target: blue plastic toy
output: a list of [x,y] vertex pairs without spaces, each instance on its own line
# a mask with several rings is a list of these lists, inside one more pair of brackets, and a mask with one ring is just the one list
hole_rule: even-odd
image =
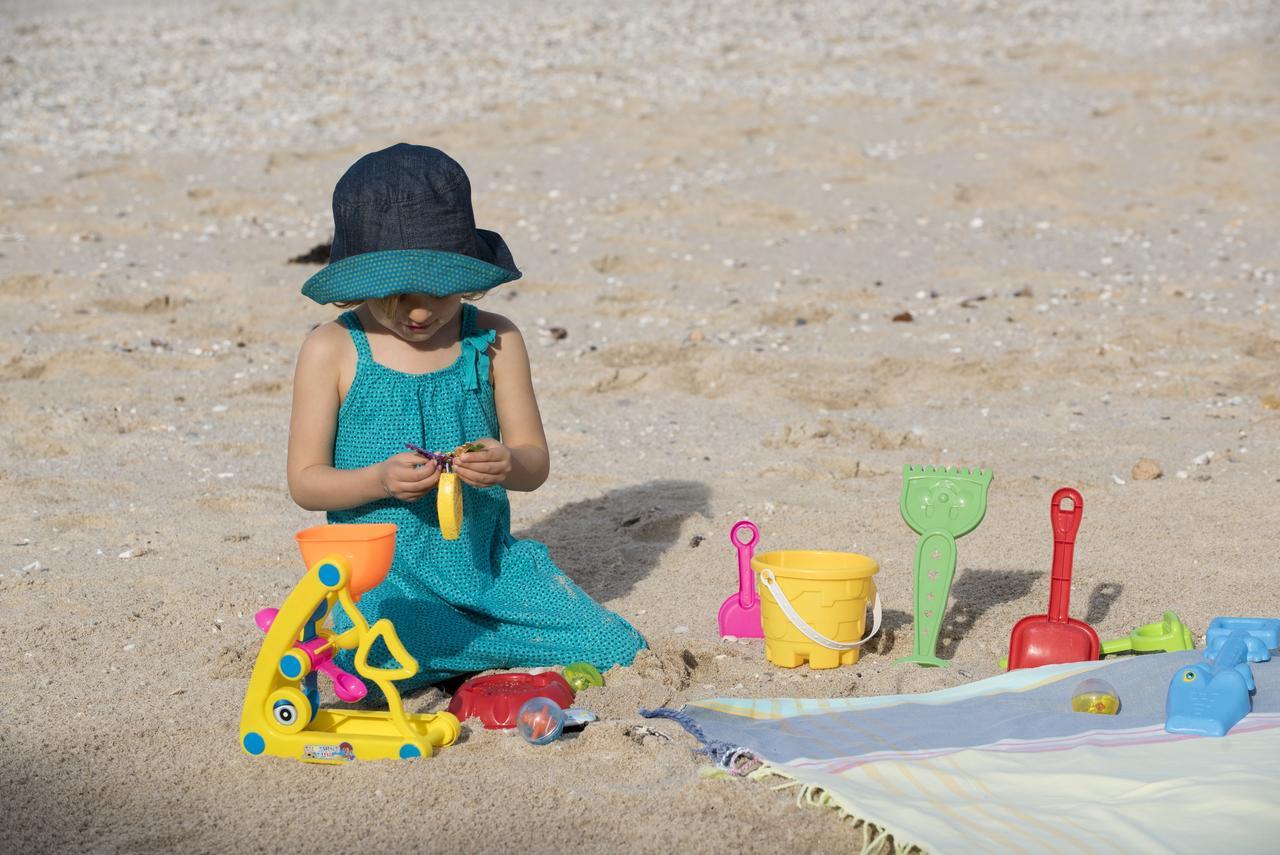
[[1207,631],[1206,655],[1215,655],[1230,635],[1237,631],[1242,631],[1246,636],[1245,640],[1249,662],[1262,662],[1269,661],[1271,657],[1271,650],[1280,648],[1280,619],[1270,618],[1217,617],[1212,620]]
[[1256,688],[1252,672],[1248,664],[1248,633],[1237,629],[1224,638],[1216,655],[1211,657],[1206,651],[1206,661],[1185,667],[1174,674],[1167,693],[1165,730],[1169,732],[1221,737],[1252,710],[1251,694]]

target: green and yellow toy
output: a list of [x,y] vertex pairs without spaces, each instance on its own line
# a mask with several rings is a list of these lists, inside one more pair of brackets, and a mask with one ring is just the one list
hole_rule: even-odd
[[1144,653],[1194,650],[1194,640],[1191,632],[1172,611],[1165,611],[1160,621],[1143,625],[1135,629],[1126,638],[1103,641],[1100,649],[1103,656],[1124,652]]
[[1117,715],[1120,708],[1120,699],[1118,693],[1110,683],[1100,678],[1088,678],[1077,685],[1072,691],[1071,708],[1074,712],[1104,715]]
[[[317,763],[337,764],[355,760],[429,757],[435,749],[452,744],[460,734],[459,722],[451,713],[406,714],[394,683],[414,676],[420,667],[401,642],[390,620],[383,618],[370,626],[355,605],[363,593],[381,583],[392,565],[396,528],[393,524],[318,525],[296,535],[308,570],[278,609],[263,609],[255,619],[266,634],[251,675],[240,720],[240,745],[251,755],[269,754]],[[365,698],[367,687],[360,677],[375,684],[386,698],[387,710],[320,709],[316,673],[327,675],[339,700],[355,702]],[[380,638],[397,662],[398,668],[378,668],[367,663],[370,650]],[[354,626],[339,634],[321,624],[340,605]],[[354,650],[357,676],[344,671],[331,660],[338,649]]]
[[583,691],[590,687],[604,687],[604,680],[599,670],[591,663],[580,661],[564,666],[563,676],[573,689],[575,693]]

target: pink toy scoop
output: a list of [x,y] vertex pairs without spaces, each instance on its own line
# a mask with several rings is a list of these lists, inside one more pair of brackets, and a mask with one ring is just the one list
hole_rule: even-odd
[[[759,599],[756,591],[754,574],[751,565],[754,549],[759,539],[759,530],[751,521],[743,520],[732,526],[730,538],[738,554],[739,589],[722,603],[718,615],[719,628],[721,636],[733,636],[743,638],[763,638],[763,633]],[[744,530],[751,535],[745,543],[739,536]]]
[[[353,703],[361,701],[367,696],[368,688],[361,678],[346,671],[331,660],[335,649],[323,638],[314,638],[307,641],[295,641],[294,647],[304,652],[309,658],[314,669],[324,674],[332,681],[335,694],[342,702]],[[278,613],[277,608],[264,608],[255,613],[255,623],[264,633],[270,630]]]

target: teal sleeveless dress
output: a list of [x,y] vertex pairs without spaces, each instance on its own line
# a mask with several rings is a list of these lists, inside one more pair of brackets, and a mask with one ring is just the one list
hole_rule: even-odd
[[[409,653],[417,659],[420,669],[416,677],[396,684],[403,690],[476,671],[589,662],[601,669],[631,662],[646,641],[626,620],[596,603],[554,564],[542,542],[515,539],[510,533],[510,509],[505,488],[499,485],[477,489],[463,483],[464,511],[460,538],[450,542],[441,537],[434,490],[412,504],[391,498],[327,515],[329,523],[394,523],[397,527],[394,563],[384,582],[364,594],[357,606],[369,622],[389,617]],[[490,377],[489,351],[497,332],[477,328],[475,306],[462,305],[461,353],[451,366],[422,375],[399,372],[374,361],[365,332],[354,310],[337,319],[349,331],[357,352],[356,374],[339,412],[334,451],[336,469],[364,468],[405,450],[406,441],[434,451],[445,451],[484,436],[501,439]],[[370,665],[387,668],[395,661],[379,641],[370,656]],[[341,609],[335,609],[334,626],[340,632],[352,625]],[[351,670],[353,651],[342,651],[339,663]]]

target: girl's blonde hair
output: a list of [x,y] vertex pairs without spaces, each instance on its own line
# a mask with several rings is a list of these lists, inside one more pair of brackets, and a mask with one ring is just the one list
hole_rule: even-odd
[[[355,308],[365,302],[378,302],[384,314],[388,316],[394,316],[398,308],[398,305],[404,294],[394,294],[385,297],[356,301],[336,301],[332,304],[343,310]],[[461,295],[462,299],[473,302],[483,297],[487,291],[466,292]]]

